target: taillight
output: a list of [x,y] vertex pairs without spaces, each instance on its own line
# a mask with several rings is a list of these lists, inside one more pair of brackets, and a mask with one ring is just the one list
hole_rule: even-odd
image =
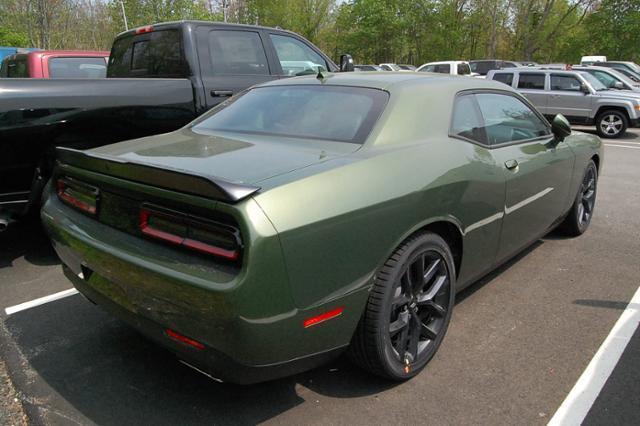
[[56,183],[58,197],[67,204],[85,213],[92,215],[96,215],[97,211],[99,192],[98,188],[70,178],[59,178]]
[[149,33],[154,31],[154,29],[152,25],[148,25],[148,26],[141,27],[136,29],[135,32],[135,34],[140,34]]
[[205,219],[152,206],[145,205],[140,209],[139,222],[139,228],[141,233],[149,237],[205,254],[211,255],[232,261],[239,260],[241,245],[239,231],[234,227]]

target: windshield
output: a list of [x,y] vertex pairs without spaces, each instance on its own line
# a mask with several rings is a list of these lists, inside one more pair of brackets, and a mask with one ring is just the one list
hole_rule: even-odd
[[602,82],[592,75],[587,72],[581,72],[582,77],[597,91],[607,90],[607,88]]
[[219,131],[271,135],[298,138],[306,138],[355,143],[363,143],[385,106],[388,98],[388,93],[377,89],[354,87],[296,85],[285,86],[261,87],[252,89],[223,108],[215,110],[207,117],[194,126],[192,130]]

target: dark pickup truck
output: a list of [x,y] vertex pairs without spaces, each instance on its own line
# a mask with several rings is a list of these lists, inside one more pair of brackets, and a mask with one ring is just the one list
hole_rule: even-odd
[[[125,140],[176,130],[230,96],[256,84],[271,80],[317,72],[321,69],[332,72],[339,71],[339,67],[315,46],[295,33],[273,28],[195,21],[181,21],[142,27],[122,33],[116,37],[112,46],[105,79],[68,79],[48,80],[26,79],[0,79],[0,230],[6,228],[12,216],[25,214],[38,205],[42,188],[50,176],[56,146],[85,149]],[[344,71],[352,70],[352,62],[347,54],[342,56],[341,65]]]

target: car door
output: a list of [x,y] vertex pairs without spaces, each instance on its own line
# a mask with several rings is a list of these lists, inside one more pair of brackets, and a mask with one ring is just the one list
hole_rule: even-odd
[[571,121],[576,121],[580,122],[585,121],[590,117],[593,99],[590,93],[585,93],[582,88],[583,84],[576,76],[564,74],[550,74],[550,88],[546,114],[553,117],[557,114],[563,114]]
[[528,72],[518,73],[518,79],[516,85],[519,92],[527,98],[536,109],[544,115],[547,114],[548,93],[545,89],[546,85],[546,74],[543,72],[534,73]]
[[264,41],[260,32],[253,30],[223,29],[207,26],[202,26],[197,29],[197,46],[200,63],[200,69],[208,108],[215,106],[229,97],[253,85],[276,79],[268,60]]
[[505,260],[545,233],[565,211],[569,197],[569,187],[573,170],[574,155],[567,143],[557,143],[546,120],[522,99],[515,94],[507,92],[485,92],[475,94],[484,122],[484,129],[489,146],[496,161],[503,166],[506,183],[505,201],[499,247],[497,257],[498,262]]
[[[295,37],[278,33],[269,33],[268,36],[273,46],[277,62],[275,72],[279,78],[285,78],[316,73],[320,70],[326,71],[331,69],[326,59],[308,44]],[[386,64],[382,68],[386,70]]]

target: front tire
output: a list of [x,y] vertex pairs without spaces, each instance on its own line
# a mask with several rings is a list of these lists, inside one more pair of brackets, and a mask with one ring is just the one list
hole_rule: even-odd
[[598,135],[604,138],[618,138],[625,134],[628,127],[628,120],[625,114],[616,110],[608,110],[600,114],[596,119],[596,128]]
[[361,367],[379,376],[398,381],[406,380],[418,374],[435,354],[447,330],[454,304],[455,272],[453,257],[447,243],[438,235],[428,232],[422,232],[408,239],[396,250],[377,274],[365,310],[352,341],[349,353],[352,360]]
[[578,236],[584,233],[587,229],[592,218],[596,200],[598,172],[595,164],[592,159],[588,164],[585,170],[582,181],[572,207],[568,215],[560,226],[560,229],[566,234],[570,236]]

